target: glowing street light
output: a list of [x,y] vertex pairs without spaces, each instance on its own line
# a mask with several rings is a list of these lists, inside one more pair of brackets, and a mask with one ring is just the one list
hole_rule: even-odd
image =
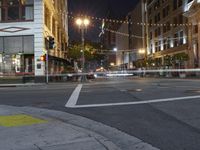
[[[85,48],[85,38],[84,36],[85,32],[85,28],[86,30],[90,23],[90,20],[86,18],[77,18],[75,22],[78,27],[80,28],[81,32],[82,47],[82,72],[84,73],[85,71],[85,56],[84,52]],[[86,76],[84,75],[82,77],[82,81],[85,81],[86,80]]]
[[79,27],[83,28],[89,26],[90,22],[90,20],[86,18],[82,19],[83,18],[78,18],[76,19],[76,23]]
[[82,21],[79,17],[76,21],[76,23],[79,27],[80,26],[82,25]]
[[116,52],[119,50],[116,48],[114,48],[113,51]]
[[83,24],[87,27],[90,23],[89,19],[86,18],[83,20]]

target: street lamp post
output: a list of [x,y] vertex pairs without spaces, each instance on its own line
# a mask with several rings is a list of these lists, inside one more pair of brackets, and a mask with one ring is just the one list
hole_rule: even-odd
[[89,19],[85,18],[77,18],[76,20],[76,24],[77,24],[81,31],[81,35],[82,49],[82,73],[83,73],[81,81],[83,82],[86,81],[86,77],[84,73],[85,73],[85,31],[89,25],[90,23]]

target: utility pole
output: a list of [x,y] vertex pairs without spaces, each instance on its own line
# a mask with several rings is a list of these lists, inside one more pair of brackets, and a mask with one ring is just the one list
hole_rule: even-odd
[[84,82],[86,81],[85,70],[85,43],[84,32],[84,28],[81,28],[81,34],[82,48],[82,71],[83,75],[82,76],[81,81]]

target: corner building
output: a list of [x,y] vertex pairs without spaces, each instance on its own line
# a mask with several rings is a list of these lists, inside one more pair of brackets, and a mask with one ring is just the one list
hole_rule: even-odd
[[[193,3],[193,0],[146,0],[146,24],[147,46],[147,54],[149,58],[152,58],[156,60],[156,64],[159,66],[164,66],[165,62],[165,56],[173,56],[180,53],[184,53],[188,55],[188,27],[189,29],[188,22],[188,18],[183,15],[186,11],[188,11],[190,4]],[[188,67],[188,63],[184,63],[182,67]],[[174,64],[173,68],[174,67],[178,67],[178,64]]]
[[41,61],[40,57],[46,54],[47,50],[45,40],[49,36],[54,37],[55,41],[55,48],[48,51],[49,55],[49,73],[60,73],[67,62],[68,31],[67,8],[67,0],[0,0],[0,74],[4,75],[14,75],[27,74],[37,76],[41,76],[45,75],[46,69],[44,61]]

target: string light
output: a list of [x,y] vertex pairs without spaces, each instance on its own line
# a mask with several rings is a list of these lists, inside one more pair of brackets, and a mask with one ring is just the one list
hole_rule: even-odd
[[[124,36],[134,38],[143,39],[146,37],[135,35],[130,35],[130,34],[117,31],[107,28],[104,28],[105,31],[113,33]],[[180,37],[172,38],[165,37],[161,38],[155,38],[151,41],[157,42],[156,41],[168,40],[167,41],[171,40],[169,41],[173,40],[177,40],[181,38]],[[76,17],[70,16],[70,18],[74,19]],[[183,36],[185,37],[181,37],[183,38],[187,38],[187,36]],[[149,38],[148,38],[149,40],[151,39]]]
[[[185,39],[189,37],[185,36],[182,36],[184,37],[177,37],[171,38],[167,37],[166,39],[166,37],[160,38],[155,38],[152,40],[149,38],[145,38],[147,39],[151,41],[151,42],[155,42],[166,41],[166,43],[163,43],[163,45],[170,44],[167,42],[171,41],[169,42],[176,40],[184,39],[185,37]],[[130,35],[130,34],[117,31],[107,28],[104,27],[104,31],[110,32],[118,35],[129,37],[133,38],[137,38],[142,40],[146,37],[135,35]],[[75,19],[77,17],[71,16],[69,14],[69,18]],[[101,20],[100,18],[101,21],[108,21],[108,19]],[[136,24],[140,25],[143,23],[138,23]],[[165,26],[168,24],[162,24]],[[115,20],[116,22],[120,20]],[[158,47],[161,45],[157,46]],[[88,17],[87,15],[86,17]],[[100,29],[102,29],[101,27]]]
[[[138,22],[136,23],[131,21],[123,20],[114,19],[104,18],[91,16],[83,14],[80,14],[75,16],[80,16],[84,17],[82,16],[89,18],[93,20],[101,21],[105,20],[106,22],[120,24],[133,24],[143,26],[158,27],[167,26],[176,27],[180,26],[181,27],[187,27],[192,26],[195,24],[187,23],[175,24],[171,23],[167,24],[168,23],[156,23],[152,24],[154,23],[149,24],[151,23]],[[73,17],[73,13],[71,12],[69,13],[68,11],[68,16],[71,17]]]

